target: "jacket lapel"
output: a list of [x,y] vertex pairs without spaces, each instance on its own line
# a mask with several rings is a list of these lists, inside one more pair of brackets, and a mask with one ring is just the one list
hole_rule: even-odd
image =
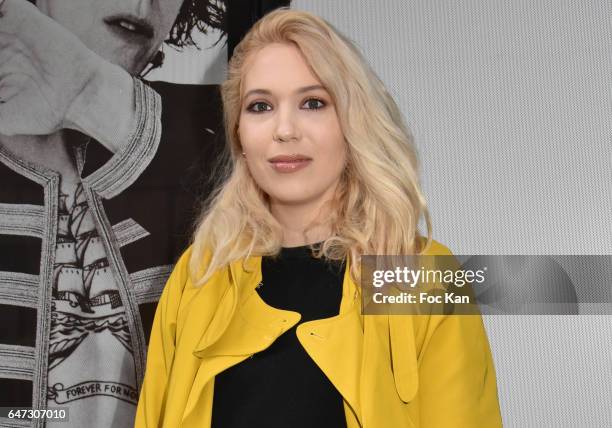
[[217,309],[214,318],[198,344],[194,352],[195,356],[204,360],[219,356],[235,356],[250,355],[265,349],[273,343],[275,339],[296,324],[301,318],[300,314],[295,312],[277,309],[266,304],[255,291],[255,287],[261,281],[261,257],[252,257],[244,267],[240,262],[231,263],[230,268],[231,274],[229,290]]
[[[187,402],[183,415],[183,424],[193,414],[208,382],[217,374],[230,367],[239,363],[250,356],[267,348],[281,335],[298,323],[301,317],[298,313],[274,308],[266,304],[254,289],[261,279],[261,257],[253,257],[243,266],[240,261],[230,264],[229,284],[225,284],[227,291],[222,298],[209,325],[195,348],[193,355],[201,360]],[[223,284],[213,284],[218,286]]]

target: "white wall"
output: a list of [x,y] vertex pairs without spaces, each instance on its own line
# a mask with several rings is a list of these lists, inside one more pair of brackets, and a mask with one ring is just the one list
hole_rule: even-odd
[[[370,63],[394,95],[416,137],[424,172],[423,181],[434,222],[434,237],[458,254],[612,254],[612,174],[611,3],[606,0],[484,0],[480,1],[402,0],[294,0],[292,8],[311,11],[326,19],[360,45]],[[499,391],[505,427],[612,427],[612,316],[490,316],[484,317],[497,369]]]

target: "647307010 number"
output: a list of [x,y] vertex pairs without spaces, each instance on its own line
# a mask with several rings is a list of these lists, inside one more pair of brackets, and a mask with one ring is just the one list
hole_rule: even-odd
[[18,408],[0,407],[0,417],[11,419],[21,419],[26,420],[45,419],[51,421],[55,421],[59,422],[64,421],[68,421],[68,408],[37,409],[27,408]]

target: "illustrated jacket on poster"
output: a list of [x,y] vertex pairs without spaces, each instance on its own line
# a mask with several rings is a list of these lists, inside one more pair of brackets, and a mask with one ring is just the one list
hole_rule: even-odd
[[[136,120],[131,136],[122,149],[114,154],[95,141],[82,138],[73,144],[73,158],[81,179],[73,195],[61,194],[59,174],[17,158],[0,146],[0,406],[42,409],[48,406],[71,406],[92,397],[113,397],[134,412],[144,373],[147,343],[157,302],[174,264],[187,245],[193,221],[212,186],[212,175],[224,145],[220,97],[217,85],[179,85],[164,83],[145,84],[135,79]],[[104,379],[99,373],[114,364],[129,373],[128,381]],[[95,405],[96,412],[116,410]],[[44,426],[43,420],[33,420],[33,426]],[[0,426],[16,422],[2,419]]]

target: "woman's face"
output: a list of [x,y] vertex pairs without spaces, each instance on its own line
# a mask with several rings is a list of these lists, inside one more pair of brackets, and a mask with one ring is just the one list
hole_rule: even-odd
[[269,197],[272,206],[308,204],[320,207],[323,202],[332,199],[346,162],[346,146],[335,107],[329,94],[307,65],[298,48],[292,45],[275,43],[265,47],[248,59],[243,76],[242,101],[238,132],[249,170],[255,181]]
[[121,66],[133,75],[141,72],[166,38],[176,19],[183,0],[140,0],[136,1],[118,0],[36,0],[36,4],[41,11],[62,25],[78,37],[89,48],[107,60]]

